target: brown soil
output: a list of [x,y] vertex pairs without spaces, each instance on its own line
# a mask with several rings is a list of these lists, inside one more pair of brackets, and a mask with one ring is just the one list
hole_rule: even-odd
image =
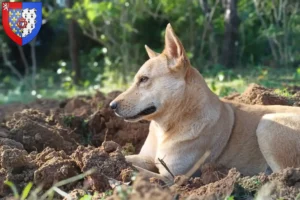
[[273,91],[275,90],[265,88],[256,84],[252,84],[241,94],[233,94],[224,98],[228,100],[231,100],[243,103],[254,105],[256,104],[261,105],[280,105],[299,106],[300,104],[300,88],[298,87],[294,87],[288,88],[289,93],[290,93],[294,96],[290,97],[281,96],[275,92]]
[[[167,187],[163,188],[159,186],[154,184],[150,184],[148,180],[142,177],[138,176],[135,181],[132,187],[128,187],[124,186],[119,189],[120,190],[115,190],[113,195],[112,196],[107,198],[107,200],[120,200],[124,199],[137,200],[145,199],[143,200],[150,200],[154,199],[161,200],[173,200],[174,196]],[[135,192],[130,192],[130,191],[134,191]]]
[[34,173],[34,183],[37,185],[43,185],[43,188],[46,189],[50,188],[55,183],[77,175],[81,172],[80,171],[75,161],[68,156],[66,154],[63,150],[59,151],[55,151],[55,150],[48,147],[45,150],[40,153],[36,155],[36,157],[34,161],[37,166],[37,168]]
[[22,111],[22,110],[31,108],[32,109],[36,109],[40,110],[44,112],[48,112],[50,109],[59,108],[60,104],[60,102],[55,100],[46,100],[48,99],[39,100],[39,99],[34,102],[27,104],[16,103],[5,105],[0,105],[0,123],[9,119],[13,116],[13,113]]
[[122,181],[122,173],[121,175],[122,170],[131,170],[132,166],[125,161],[125,158],[121,152],[121,147],[115,142],[110,141],[108,142],[104,142],[101,147],[96,148],[91,146],[87,147],[79,146],[75,152],[71,156],[75,161],[80,168],[82,172],[86,172],[94,168],[96,172],[87,177],[87,181],[91,186],[92,189],[96,191],[104,192],[109,189],[112,189],[108,181],[112,179]]
[[[0,106],[0,197],[13,199],[10,188],[2,183],[5,179],[12,181],[20,192],[30,181],[34,183],[34,188],[41,186],[44,191],[59,182],[94,169],[93,173],[80,180],[70,182],[59,188],[71,195],[72,199],[78,199],[84,195],[99,192],[93,199],[164,199],[224,199],[224,197],[232,195],[237,199],[253,199],[255,194],[261,199],[294,199],[300,192],[300,169],[294,168],[287,169],[282,172],[269,175],[261,174],[250,177],[242,177],[238,171],[207,163],[198,170],[202,172],[200,177],[190,178],[179,176],[175,178],[175,184],[169,188],[163,182],[153,178],[149,181],[139,176],[132,182],[136,170],[125,159],[124,154],[138,153],[148,133],[149,122],[127,123],[117,117],[109,107],[109,102],[121,92],[116,91],[105,96],[100,92],[92,97],[82,96],[61,101],[49,100],[39,100],[30,104],[15,104]],[[248,104],[275,105],[273,104],[300,106],[300,87],[294,87],[288,88],[289,93],[294,95],[290,98],[280,96],[272,90],[253,84],[242,94],[235,94],[224,98]],[[56,194],[56,199],[64,199]]]

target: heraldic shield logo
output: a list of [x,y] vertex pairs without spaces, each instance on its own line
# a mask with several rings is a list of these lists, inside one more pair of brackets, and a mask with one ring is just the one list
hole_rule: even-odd
[[21,46],[26,44],[33,40],[38,33],[41,27],[42,23],[42,2],[2,2],[2,23],[5,31],[8,36],[16,43]]

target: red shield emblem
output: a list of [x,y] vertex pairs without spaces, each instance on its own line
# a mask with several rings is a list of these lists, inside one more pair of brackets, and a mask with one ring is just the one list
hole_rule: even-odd
[[19,45],[24,45],[31,41],[38,33],[40,29],[42,22],[42,6],[41,2],[2,2],[2,23],[5,31],[8,36],[15,42]]

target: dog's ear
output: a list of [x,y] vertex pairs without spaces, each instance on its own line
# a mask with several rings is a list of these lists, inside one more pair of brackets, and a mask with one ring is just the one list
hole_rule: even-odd
[[164,54],[166,54],[169,60],[171,65],[170,67],[172,68],[176,68],[180,66],[185,66],[185,65],[188,61],[185,51],[185,50],[181,42],[177,36],[169,23],[166,28],[165,37],[165,45]]
[[159,53],[157,53],[151,49],[146,45],[145,44],[145,48],[148,55],[150,59],[155,57],[159,55]]

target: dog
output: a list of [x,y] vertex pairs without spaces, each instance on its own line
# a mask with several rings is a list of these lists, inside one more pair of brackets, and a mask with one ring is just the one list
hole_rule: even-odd
[[[149,59],[144,63],[135,76],[132,86],[113,100],[110,104],[116,115],[129,122],[136,122],[142,120],[150,121],[149,133],[140,153],[136,155],[126,156],[126,160],[131,163],[142,173],[148,177],[155,177],[166,181],[172,180],[173,176],[186,174],[206,155],[205,162],[219,164],[229,168],[235,168],[245,175],[254,175],[260,172],[264,172],[269,166],[274,173],[286,167],[295,167],[300,166],[300,108],[285,106],[276,106],[248,105],[221,99],[210,90],[201,74],[196,69],[192,67],[181,42],[169,23],[165,32],[165,47],[162,53],[156,53],[145,45]],[[161,164],[162,159],[165,165]]]

